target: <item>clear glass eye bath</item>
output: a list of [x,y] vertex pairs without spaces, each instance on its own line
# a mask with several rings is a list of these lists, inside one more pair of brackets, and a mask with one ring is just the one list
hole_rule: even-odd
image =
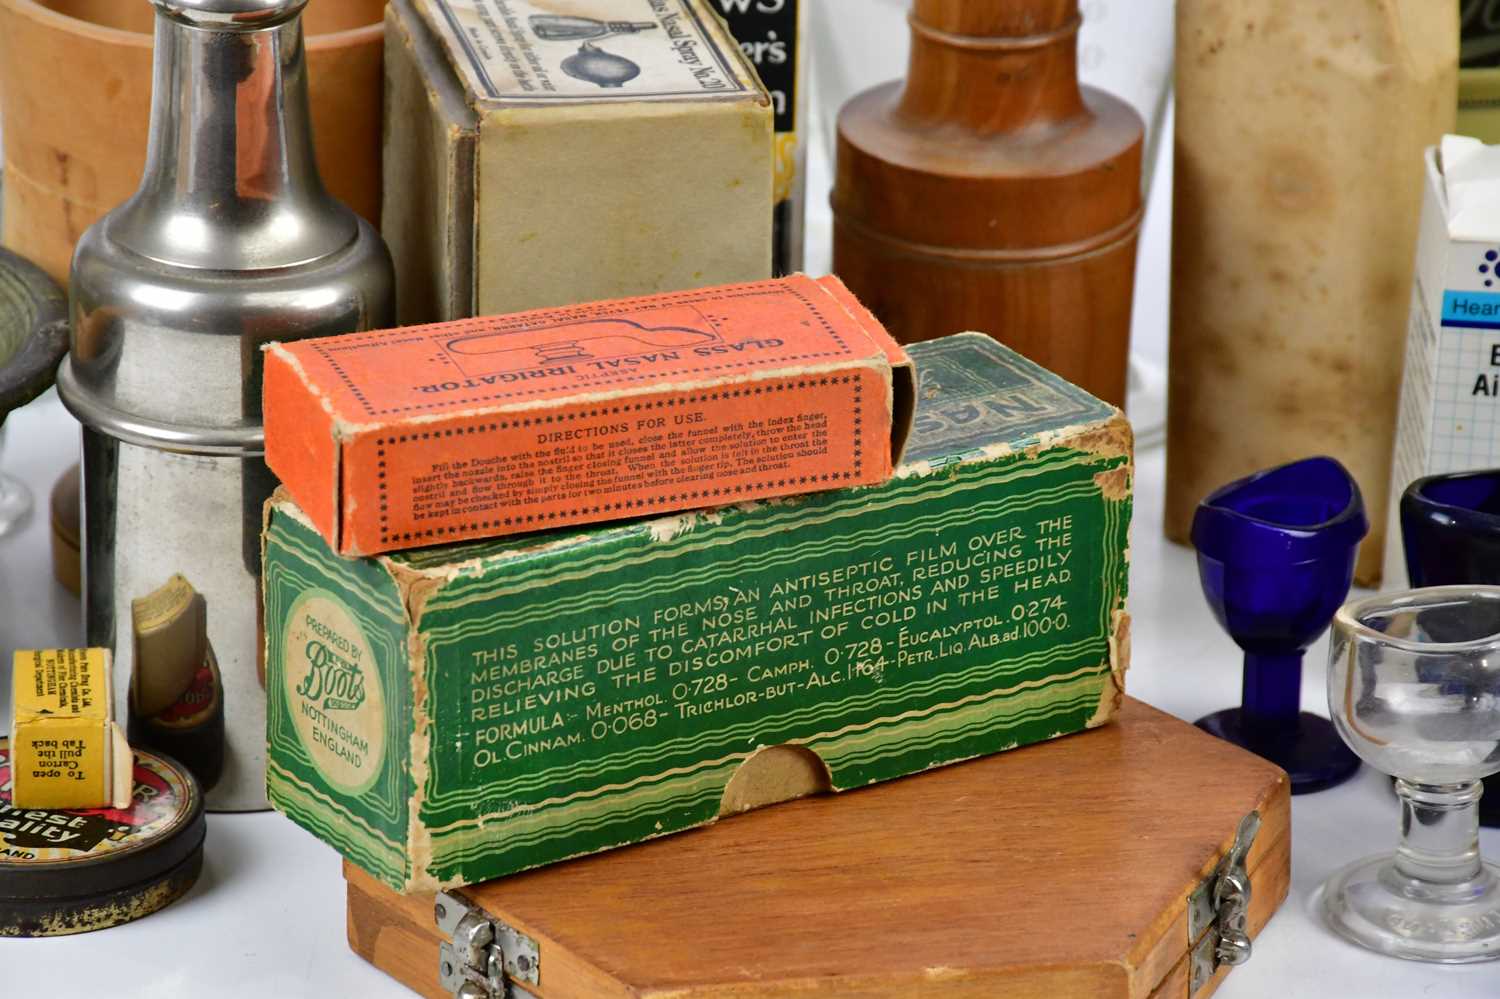
[[1215,617],[1245,653],[1241,706],[1210,714],[1196,723],[1207,731],[1274,762],[1290,774],[1293,794],[1321,790],[1346,780],[1358,767],[1358,758],[1343,745],[1328,720],[1300,710],[1300,688],[1304,651],[1322,634],[1351,587],[1357,547],[1369,529],[1361,494],[1351,474],[1334,459],[1319,456],[1270,469],[1221,487],[1198,505],[1192,529],[1202,588]]
[[1328,674],[1329,708],[1340,736],[1367,764],[1394,777],[1401,806],[1400,839],[1395,853],[1362,860],[1332,876],[1323,888],[1322,909],[1335,932],[1367,948],[1402,958],[1453,963],[1500,958],[1500,870],[1483,862],[1479,852],[1477,807],[1484,777],[1500,770],[1500,586],[1451,586],[1408,591],[1350,602],[1335,616]]
[[[1414,481],[1404,492],[1399,506],[1405,559],[1409,582],[1413,588],[1468,584],[1500,585],[1500,468],[1435,475]],[[1500,827],[1500,777],[1487,778],[1479,807],[1481,825]]]

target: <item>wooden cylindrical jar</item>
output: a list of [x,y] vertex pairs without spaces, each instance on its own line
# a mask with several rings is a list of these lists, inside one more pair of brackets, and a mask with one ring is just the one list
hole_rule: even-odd
[[1173,262],[1165,524],[1168,537],[1187,542],[1196,505],[1212,490],[1259,469],[1322,453],[1338,458],[1359,481],[1372,526],[1357,563],[1356,581],[1369,586],[1379,581],[1386,528],[1392,452],[1424,178],[1423,151],[1455,127],[1459,43],[1459,5],[1431,0],[1178,0]]
[[1137,234],[1143,210],[1140,182],[1143,123],[1127,103],[1077,82],[1076,47],[1080,18],[1077,0],[914,0],[911,17],[912,51],[908,77],[853,97],[840,114],[834,209],[834,269],[900,340],[911,343],[966,330],[982,330],[1113,404],[1124,401]]
[[[0,220],[0,243],[34,261],[59,283],[67,283],[74,244],[90,225],[135,192],[144,168],[151,94],[153,5],[145,0],[0,0],[0,125],[4,130],[4,200]],[[319,167],[330,191],[372,223],[379,221],[382,129],[383,0],[317,0],[306,9],[312,114]]]

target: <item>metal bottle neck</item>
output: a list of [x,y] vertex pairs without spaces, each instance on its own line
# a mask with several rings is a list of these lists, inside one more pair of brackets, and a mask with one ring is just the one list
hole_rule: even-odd
[[335,252],[355,239],[358,223],[324,190],[315,161],[308,102],[306,63],[300,15],[261,29],[199,27],[158,12],[156,17],[152,115],[145,173],[139,191],[109,219],[109,239],[167,265],[222,270],[252,270],[299,265]]

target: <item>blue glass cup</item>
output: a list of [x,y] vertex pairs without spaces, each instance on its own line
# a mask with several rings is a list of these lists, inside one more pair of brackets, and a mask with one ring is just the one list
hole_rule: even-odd
[[1428,586],[1500,583],[1500,469],[1430,476],[1411,483],[1401,498],[1400,511],[1405,559],[1411,586],[1419,588]]
[[[1430,476],[1411,483],[1402,496],[1399,509],[1406,566],[1411,587],[1420,588],[1451,585],[1500,584],[1500,468]],[[1484,793],[1478,805],[1481,824],[1500,828],[1500,775],[1484,779]]]
[[1303,654],[1326,629],[1350,590],[1358,546],[1369,529],[1359,486],[1345,468],[1331,457],[1314,457],[1260,472],[1220,488],[1198,505],[1192,530],[1202,588],[1214,615],[1244,653],[1242,704],[1199,719],[1199,727],[1276,763],[1290,774],[1293,794],[1321,790],[1345,781],[1360,764],[1327,719],[1299,710]]

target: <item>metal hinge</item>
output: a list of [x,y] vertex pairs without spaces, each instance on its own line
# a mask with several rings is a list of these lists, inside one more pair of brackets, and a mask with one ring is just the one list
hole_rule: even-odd
[[1188,901],[1189,942],[1192,948],[1190,958],[1190,996],[1196,994],[1222,966],[1244,964],[1251,957],[1251,942],[1248,931],[1248,913],[1251,896],[1251,884],[1246,865],[1248,854],[1261,825],[1261,815],[1256,811],[1246,816],[1240,823],[1230,850],[1210,876],[1194,890]]
[[536,941],[483,912],[455,894],[443,892],[436,895],[435,918],[439,931],[449,939],[440,946],[439,967],[441,986],[459,999],[537,999],[525,986],[539,983],[539,949]]

